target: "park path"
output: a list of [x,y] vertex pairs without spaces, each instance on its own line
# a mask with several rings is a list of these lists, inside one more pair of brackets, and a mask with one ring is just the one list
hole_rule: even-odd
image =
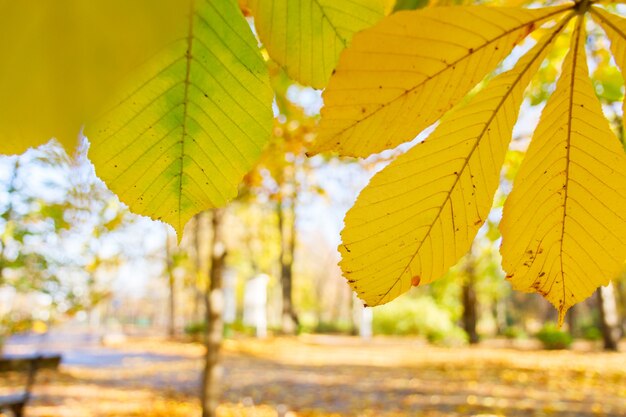
[[[626,416],[626,353],[532,351],[484,346],[475,348],[436,348],[415,340],[377,339],[368,343],[353,338],[308,336],[299,338],[281,338],[262,341],[250,339],[227,340],[224,350],[223,403],[267,408],[298,416],[504,416],[611,417]],[[104,395],[107,390],[120,390],[145,394],[145,390],[197,406],[195,398],[199,383],[202,349],[200,345],[141,339],[121,340],[114,346],[101,346],[100,337],[78,332],[53,334],[46,336],[32,336],[12,339],[7,348],[8,353],[55,351],[64,353],[63,371],[78,382],[87,384]],[[80,390],[72,390],[70,381],[63,389],[46,388],[49,401],[67,405],[63,395],[69,395],[72,404],[80,403]],[[94,415],[135,415],[98,413]]]

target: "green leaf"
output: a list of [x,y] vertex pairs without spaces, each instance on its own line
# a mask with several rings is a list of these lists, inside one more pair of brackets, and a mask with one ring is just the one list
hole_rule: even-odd
[[325,86],[339,58],[340,53],[349,43],[353,34],[378,22],[384,16],[385,0],[251,0],[250,4],[255,18],[255,26],[261,40],[272,58],[284,67],[290,77],[305,85],[321,88]]
[[148,62],[130,81],[121,94],[122,99],[93,125],[88,127],[86,132],[92,144],[89,154],[97,173],[131,210],[171,224],[180,235],[186,222],[195,214],[206,209],[222,206],[236,195],[239,182],[257,159],[269,138],[272,126],[271,104],[273,97],[265,64],[258,49],[256,40],[235,1],[189,1],[190,11],[186,33]]

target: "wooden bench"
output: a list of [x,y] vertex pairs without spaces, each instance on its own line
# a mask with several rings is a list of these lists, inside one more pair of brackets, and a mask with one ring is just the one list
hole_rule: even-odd
[[0,411],[5,410],[11,410],[16,417],[22,417],[24,408],[31,397],[31,393],[37,372],[41,369],[57,369],[61,361],[61,355],[32,355],[30,356],[14,356],[0,357],[0,374],[13,373],[21,373],[26,375],[26,382],[23,389],[15,394],[5,395],[0,395]]

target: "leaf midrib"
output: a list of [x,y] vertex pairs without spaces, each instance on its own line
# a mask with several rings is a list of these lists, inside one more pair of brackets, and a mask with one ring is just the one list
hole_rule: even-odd
[[563,249],[565,234],[565,226],[567,218],[567,209],[569,185],[569,175],[571,146],[572,128],[572,121],[574,102],[574,94],[578,56],[580,45],[580,39],[582,32],[582,25],[584,21],[584,15],[580,15],[577,22],[574,34],[573,34],[575,42],[573,50],[572,68],[571,72],[570,91],[568,115],[568,125],[567,136],[565,176],[563,204],[563,221],[561,230],[560,245],[560,265],[562,293],[562,298],[561,303],[558,308],[559,314],[559,322],[562,322],[563,318],[562,316],[567,309],[565,308],[566,300],[565,275],[563,261]]
[[187,134],[188,99],[190,80],[191,66],[193,59],[192,51],[194,36],[195,0],[189,0],[190,2],[188,23],[187,50],[185,55],[186,61],[186,72],[184,82],[183,111],[181,138],[180,162],[178,200],[178,211],[177,215],[178,219],[178,230],[182,230],[183,225],[181,221],[182,205],[183,182],[185,149],[185,142]]

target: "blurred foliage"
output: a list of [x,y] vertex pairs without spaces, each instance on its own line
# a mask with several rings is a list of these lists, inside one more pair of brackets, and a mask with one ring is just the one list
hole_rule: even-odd
[[12,312],[1,317],[0,318],[0,328],[2,331],[0,334],[9,335],[28,331],[32,329],[35,321],[31,315],[23,312]]
[[598,64],[593,73],[593,79],[596,92],[600,99],[606,102],[620,102],[623,98],[623,79],[621,74],[615,65],[610,65],[611,56],[608,50],[596,50],[594,56],[598,60]]
[[582,327],[582,337],[587,340],[592,341],[598,341],[602,339],[602,333],[600,329],[596,326],[591,324]]
[[528,336],[524,329],[519,326],[510,326],[505,328],[502,333],[504,337],[508,339],[515,340],[519,340],[526,339]]
[[89,310],[111,295],[110,283],[103,277],[120,265],[123,252],[103,247],[105,241],[130,223],[128,213],[95,177],[85,155],[85,148],[73,158],[69,158],[57,144],[49,144],[18,157],[5,157],[0,161],[7,174],[4,181],[0,180],[0,247],[0,293],[13,294],[0,310],[0,333],[9,334],[30,329],[28,324],[37,319],[50,323],[64,316],[71,317],[81,311]]
[[465,342],[465,334],[455,323],[450,312],[442,308],[432,299],[428,297],[413,298],[405,296],[392,303],[376,308],[373,321],[373,329],[375,334],[394,335],[419,335],[434,343],[447,344],[457,344]]
[[[556,80],[560,72],[561,66],[569,47],[569,38],[564,36],[557,37],[553,46],[550,50],[545,61],[544,61],[535,75],[527,91],[527,96],[530,104],[534,106],[544,103],[552,93],[554,91]],[[536,36],[540,36],[539,30]]]
[[397,0],[393,10],[394,12],[402,10],[412,10],[421,8],[425,7],[429,4],[429,0]]
[[315,327],[311,329],[303,329],[303,331],[312,330],[311,333],[330,334],[352,334],[355,330],[353,323],[346,321],[342,321],[341,320],[328,322],[329,321],[319,321]]
[[573,338],[569,332],[559,329],[556,323],[548,322],[541,329],[536,336],[541,343],[543,344],[544,348],[551,350],[566,349],[570,348],[573,341]]
[[190,322],[185,325],[184,329],[184,333],[189,336],[193,338],[199,337],[203,334],[204,334],[206,327],[206,322],[201,321],[199,322]]

